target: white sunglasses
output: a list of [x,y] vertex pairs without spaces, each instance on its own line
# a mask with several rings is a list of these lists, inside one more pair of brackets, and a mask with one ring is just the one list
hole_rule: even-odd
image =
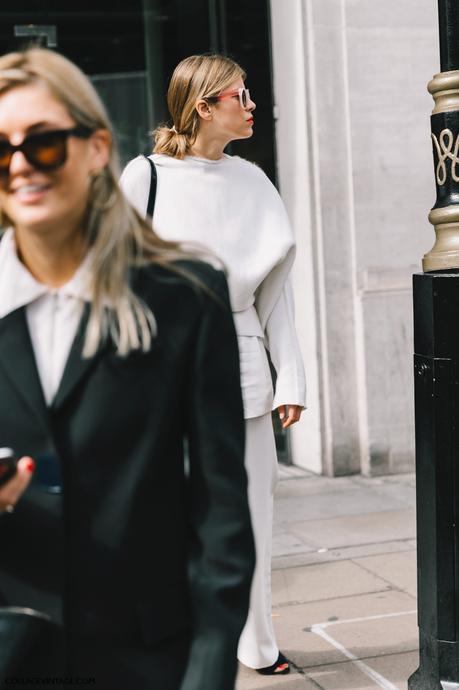
[[213,97],[217,100],[220,100],[225,98],[234,97],[238,97],[240,105],[243,109],[247,109],[248,105],[250,101],[250,93],[248,89],[244,88],[239,88],[239,89],[221,93],[217,96]]

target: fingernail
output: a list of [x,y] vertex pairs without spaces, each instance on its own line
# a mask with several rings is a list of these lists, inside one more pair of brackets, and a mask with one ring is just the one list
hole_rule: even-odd
[[31,472],[31,473],[35,470],[36,464],[34,460],[32,459],[31,459],[27,462],[26,467],[27,471]]

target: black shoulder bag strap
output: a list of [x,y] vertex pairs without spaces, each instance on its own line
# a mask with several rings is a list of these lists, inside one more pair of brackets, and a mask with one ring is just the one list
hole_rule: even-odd
[[151,158],[145,155],[145,159],[147,160],[150,165],[151,171],[151,176],[149,193],[147,207],[146,215],[152,218],[154,210],[156,197],[157,181],[157,174],[155,165]]

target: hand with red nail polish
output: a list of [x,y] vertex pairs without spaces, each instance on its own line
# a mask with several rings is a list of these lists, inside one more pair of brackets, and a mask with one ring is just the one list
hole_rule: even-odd
[[0,513],[9,513],[13,512],[15,506],[21,496],[27,488],[32,478],[35,467],[35,463],[32,458],[25,456],[18,461],[16,474],[6,483],[0,489]]

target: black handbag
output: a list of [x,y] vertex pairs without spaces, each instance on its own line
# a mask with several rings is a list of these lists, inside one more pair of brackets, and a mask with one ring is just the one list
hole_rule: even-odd
[[[64,675],[64,640],[63,629],[47,615],[38,611],[28,608],[9,606],[2,606],[0,610],[0,685],[15,681],[7,679],[21,678],[25,681],[27,677],[51,676],[55,677]],[[21,688],[28,685],[22,683]]]

